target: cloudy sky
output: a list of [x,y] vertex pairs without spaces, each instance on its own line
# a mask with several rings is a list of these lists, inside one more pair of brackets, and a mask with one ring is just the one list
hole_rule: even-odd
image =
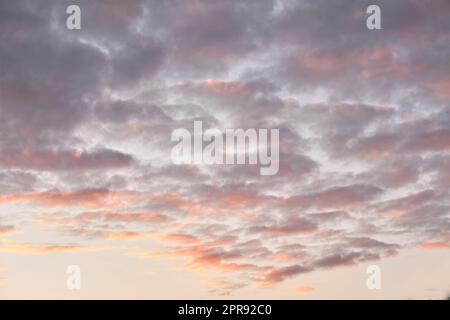
[[[194,299],[215,298],[286,299],[443,299],[450,291],[450,2],[446,0],[266,0],[106,1],[0,0],[0,298],[103,298]],[[193,129],[194,120],[202,120],[205,128],[278,128],[280,132],[280,170],[276,176],[261,176],[255,165],[174,165],[170,159],[172,130],[179,128]],[[371,3],[381,6],[382,30],[367,30],[366,9]],[[66,29],[66,6],[77,3],[81,8],[81,30]],[[381,268],[382,289],[368,291],[366,267],[374,264]],[[81,290],[67,290],[66,267],[77,264],[81,271]]]

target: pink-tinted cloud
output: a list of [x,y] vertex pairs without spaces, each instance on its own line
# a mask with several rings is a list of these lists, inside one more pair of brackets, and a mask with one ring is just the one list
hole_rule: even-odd
[[445,249],[450,249],[450,242],[425,242],[420,245],[420,248],[428,250]]
[[53,191],[29,193],[13,195],[4,195],[0,196],[0,204],[27,202],[52,207],[75,206],[96,207],[119,207],[125,205],[126,202],[139,197],[139,195],[134,192],[124,191],[111,191],[107,189],[83,189],[85,190],[71,192]]
[[0,225],[0,236],[5,235],[14,231],[15,229],[15,227],[13,226],[4,225]]

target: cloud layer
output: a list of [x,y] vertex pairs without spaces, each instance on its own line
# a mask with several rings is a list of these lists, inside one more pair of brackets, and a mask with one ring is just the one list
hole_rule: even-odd
[[[266,287],[310,273],[375,261],[396,255],[408,248],[449,250],[450,246],[450,73],[450,4],[447,0],[411,1],[283,1],[267,0],[229,1],[76,1],[82,9],[82,30],[72,31],[65,28],[65,7],[75,1],[44,1],[21,0],[0,2],[0,120],[0,237],[4,238],[30,228],[45,228],[51,243],[31,239],[0,245],[0,255],[61,253],[103,250],[105,240],[112,247],[131,240],[137,243],[122,259],[148,258],[150,262],[182,257],[188,270],[213,270],[225,278],[212,280],[214,294],[228,294],[247,286]],[[261,177],[254,165],[175,166],[170,159],[170,133],[179,127],[191,130],[194,120],[201,120],[208,128],[280,128],[280,170],[277,176]],[[370,31],[365,26],[367,5],[377,3],[382,9],[382,30]],[[295,292],[308,293],[316,290],[307,284],[293,287]],[[140,243],[141,239],[151,239],[160,249],[150,249]],[[21,209],[20,219],[12,213]],[[70,241],[61,243],[60,236]]]

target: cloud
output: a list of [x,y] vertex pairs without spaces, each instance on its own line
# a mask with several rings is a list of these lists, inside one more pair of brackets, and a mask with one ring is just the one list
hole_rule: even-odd
[[15,170],[9,170],[4,172],[0,172],[0,190],[1,194],[12,194],[20,192],[29,192],[33,191],[37,183],[40,182],[38,176],[32,173],[19,171]]
[[376,197],[382,193],[381,189],[375,186],[367,185],[353,185],[349,186],[343,186],[331,187],[321,191],[303,195],[297,195],[287,198],[284,202],[284,206],[290,208],[294,207],[297,208],[308,208],[312,207],[322,209],[332,208],[333,209],[343,209],[351,207],[359,206],[367,201]]
[[298,265],[293,265],[285,267],[278,269],[272,271],[267,274],[264,280],[265,282],[270,284],[271,283],[279,282],[291,277],[296,276],[303,273],[307,273],[313,271],[310,268]]
[[268,226],[254,226],[247,230],[251,233],[259,233],[265,236],[271,237],[278,236],[284,236],[293,235],[301,233],[310,233],[317,230],[318,226],[314,223],[306,219],[299,218],[291,219],[283,223],[267,225]]
[[133,164],[133,157],[129,155],[116,151],[110,150],[98,150],[90,152],[75,150],[70,151],[32,150],[2,150],[0,153],[0,166],[10,168],[16,168],[29,169],[43,171],[55,171],[86,170],[98,170],[125,167],[129,166]]
[[57,191],[37,192],[13,195],[8,195],[0,196],[0,204],[27,202],[38,204],[51,207],[77,206],[92,207],[119,207],[123,205],[131,199],[135,199],[140,196],[134,192],[124,191],[111,191],[107,189],[85,189],[80,191],[68,192]]
[[300,293],[310,293],[314,291],[315,289],[312,287],[308,286],[304,286],[302,287],[294,287],[293,290]]
[[103,246],[84,246],[72,244],[66,245],[57,244],[39,245],[30,244],[24,243],[20,243],[4,242],[0,247],[0,252],[6,253],[10,253],[26,255],[41,254],[49,254],[70,253],[93,252],[108,250],[111,248]]
[[224,272],[234,272],[254,270],[258,270],[260,268],[256,265],[251,263],[241,263],[233,262],[233,260],[238,259],[243,256],[238,252],[228,251],[217,248],[210,248],[207,246],[191,246],[179,248],[174,248],[171,250],[160,252],[156,252],[148,254],[144,254],[143,256],[156,257],[184,257],[188,259],[187,267],[197,270],[212,268]]
[[426,242],[424,243],[423,243],[419,246],[423,249],[429,250],[440,249],[450,249],[450,243],[446,242]]
[[[120,0],[78,1],[82,9],[82,29],[73,33],[65,28],[67,1],[44,1],[17,0],[0,2],[0,119],[0,235],[5,235],[26,224],[28,239],[2,243],[1,252],[30,254],[65,253],[104,250],[98,243],[107,240],[113,249],[123,242],[136,240],[127,255],[157,259],[182,257],[186,269],[219,273],[211,293],[223,296],[250,285],[268,286],[306,274],[384,259],[414,246],[425,249],[448,248],[450,164],[449,58],[450,50],[448,17],[450,13],[448,0],[418,1],[375,1],[383,9],[382,32],[371,32],[365,27],[366,7],[374,2],[337,0],[293,1],[252,0],[248,1],[184,1]],[[177,128],[191,129],[195,120],[202,120],[207,128],[276,128],[280,130],[280,171],[275,177],[261,177],[255,165],[174,165],[170,159],[170,133]],[[35,235],[48,235],[51,243],[43,245]],[[60,243],[55,234],[70,240],[72,244]],[[147,241],[155,241],[155,250],[148,249]],[[297,292],[311,291],[308,286],[299,286]]]
[[320,259],[316,262],[316,266],[320,268],[331,268],[339,266],[347,266],[352,265],[356,263],[356,259],[361,258],[362,254],[358,252],[350,252],[348,253],[342,253],[332,254],[324,257]]
[[121,231],[101,230],[97,230],[93,229],[93,230],[86,228],[72,228],[74,229],[69,229],[67,233],[71,235],[84,236],[89,239],[98,238],[111,241],[133,241],[141,239],[148,236],[148,234],[140,232],[130,231]]
[[16,229],[15,228],[14,226],[3,225],[0,225],[0,236],[2,236],[12,232]]

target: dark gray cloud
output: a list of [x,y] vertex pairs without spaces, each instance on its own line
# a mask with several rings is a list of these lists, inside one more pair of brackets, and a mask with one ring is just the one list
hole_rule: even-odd
[[132,165],[134,160],[132,156],[112,150],[102,149],[104,150],[95,150],[92,152],[80,152],[76,150],[69,151],[63,150],[58,151],[46,150],[41,150],[37,151],[31,150],[20,150],[14,149],[10,150],[6,149],[0,153],[0,167],[13,168],[20,168],[44,171],[61,171],[82,170],[103,169],[118,168]]

